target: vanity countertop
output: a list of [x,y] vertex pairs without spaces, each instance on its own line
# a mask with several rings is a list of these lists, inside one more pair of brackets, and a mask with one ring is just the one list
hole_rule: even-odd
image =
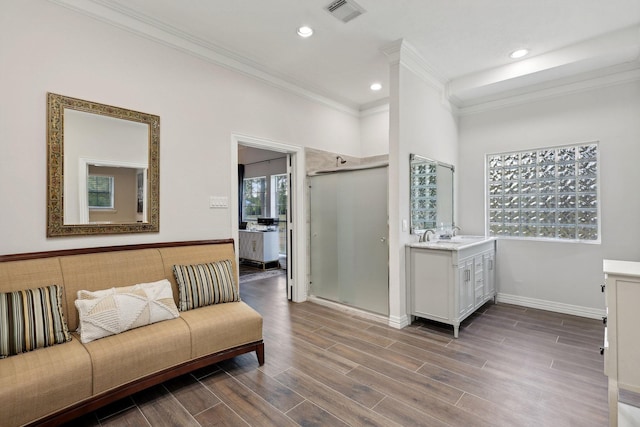
[[443,240],[422,242],[416,242],[407,244],[407,246],[412,248],[429,249],[452,251],[457,251],[485,243],[485,242],[494,241],[495,237],[478,236],[464,235],[460,235],[447,240]]
[[624,261],[604,259],[603,262],[603,270],[605,274],[620,275],[625,276],[640,277],[640,262]]

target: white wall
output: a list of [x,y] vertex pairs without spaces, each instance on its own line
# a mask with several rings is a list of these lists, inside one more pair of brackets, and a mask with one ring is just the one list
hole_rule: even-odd
[[[208,209],[209,196],[230,196],[231,180],[236,180],[236,171],[231,169],[231,133],[244,134],[294,145],[347,153],[360,156],[359,122],[358,118],[324,106],[84,16],[44,0],[24,0],[17,2],[4,2],[0,16],[0,61],[2,65],[0,119],[0,192],[2,219],[0,223],[0,253],[15,253],[91,246],[230,237],[232,215],[229,209]],[[46,239],[46,95],[47,91],[158,115],[161,121],[160,161],[160,233]]]
[[361,150],[361,157],[367,157],[385,155],[389,153],[389,106],[384,106],[361,112],[360,124]]
[[482,234],[485,228],[484,157],[487,153],[596,141],[600,141],[600,182],[602,218],[602,244],[587,244],[502,240],[498,243],[497,270],[500,294],[549,302],[550,306],[595,316],[605,305],[598,285],[602,282],[602,258],[608,258],[640,261],[640,223],[638,216],[640,209],[640,168],[638,164],[640,151],[640,82],[627,83],[465,116],[460,119],[460,160],[457,176],[459,181],[458,216],[464,231],[471,234]]
[[[447,104],[443,102],[442,88],[434,85],[428,75],[416,73],[410,57],[405,60],[402,48],[398,63],[391,64],[390,128],[389,147],[389,218],[390,310],[391,324],[401,327],[407,320],[407,293],[405,275],[405,245],[417,237],[409,234],[410,198],[409,155],[414,153],[455,165],[457,164],[458,148],[457,123]],[[403,231],[403,221],[407,222],[407,228]]]

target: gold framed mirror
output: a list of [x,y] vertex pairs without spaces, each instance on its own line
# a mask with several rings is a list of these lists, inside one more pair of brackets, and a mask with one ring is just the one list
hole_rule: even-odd
[[159,146],[160,120],[159,116],[51,93],[47,93],[48,180],[47,185],[47,237],[150,232],[159,232]]

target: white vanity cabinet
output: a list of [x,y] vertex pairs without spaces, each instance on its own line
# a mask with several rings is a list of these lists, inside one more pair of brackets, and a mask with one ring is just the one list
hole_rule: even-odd
[[605,333],[603,350],[604,354],[604,370],[609,380],[609,413],[611,426],[618,426],[618,397],[619,389],[623,389],[640,394],[640,330],[638,326],[640,322],[640,262],[634,262],[611,260],[604,260],[603,267],[606,282],[603,289],[605,293],[607,312]]
[[454,337],[458,338],[459,323],[489,300],[495,298],[495,239],[480,237],[473,239],[464,237],[454,241],[417,243],[408,245],[406,254],[409,309],[411,315],[452,325],[454,329]]

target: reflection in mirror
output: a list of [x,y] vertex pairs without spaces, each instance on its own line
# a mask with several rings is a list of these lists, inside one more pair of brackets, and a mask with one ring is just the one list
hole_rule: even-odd
[[410,154],[410,204],[411,233],[419,233],[428,229],[435,229],[439,224],[452,225],[454,221],[453,200],[453,183],[454,167],[448,164],[429,159],[415,154]]
[[49,93],[48,98],[48,154],[49,166],[48,189],[48,236],[149,232],[158,232],[159,225],[159,116],[152,115]]

